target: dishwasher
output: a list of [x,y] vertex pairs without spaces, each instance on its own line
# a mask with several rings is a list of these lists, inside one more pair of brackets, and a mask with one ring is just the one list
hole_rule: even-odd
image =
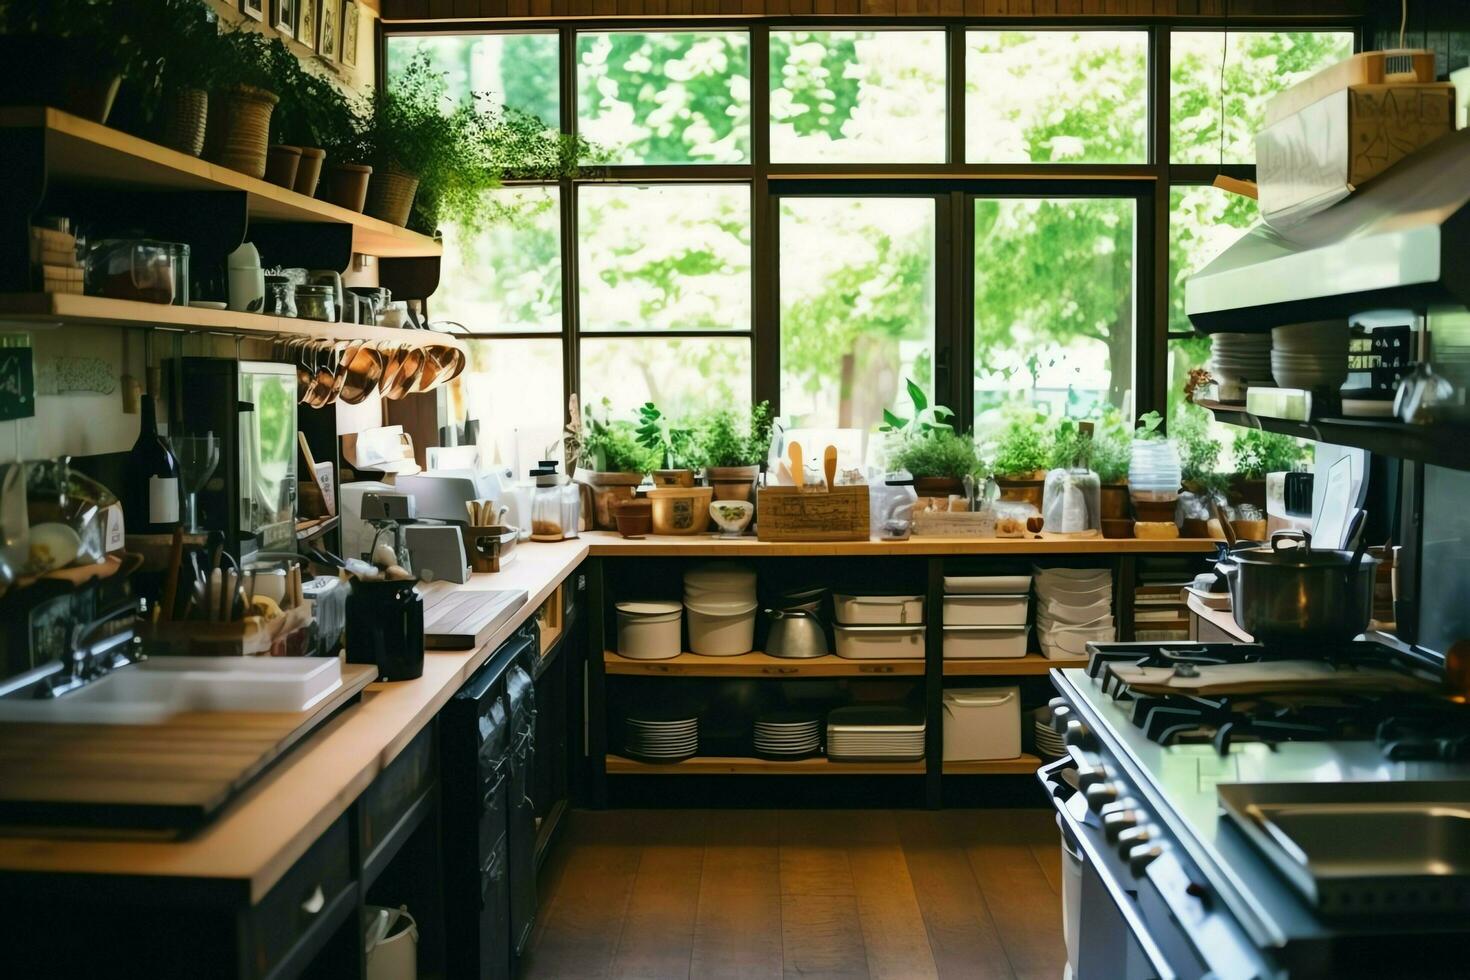
[[509,980],[534,923],[536,900],[534,861],[534,806],[526,795],[534,759],[534,694],[530,692],[530,671],[539,653],[539,630],[534,619],[519,628],[464,685],[445,707],[441,726],[443,841],[448,976],[481,980]]

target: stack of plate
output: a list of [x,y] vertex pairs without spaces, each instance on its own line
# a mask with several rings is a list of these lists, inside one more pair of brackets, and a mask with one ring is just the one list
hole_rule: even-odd
[[625,739],[625,751],[631,757],[659,762],[679,761],[696,755],[698,750],[699,721],[697,715],[688,711],[665,711],[651,710],[629,715],[626,720]]
[[1039,756],[1048,761],[1059,758],[1066,754],[1066,748],[1062,736],[1053,729],[1052,709],[1048,706],[1044,706],[1033,712],[1033,730],[1036,749]]
[[1271,358],[1272,338],[1267,332],[1251,333],[1221,333],[1213,335],[1209,371],[1219,384],[1221,401],[1244,402],[1246,388],[1253,386],[1272,386]]
[[1108,569],[1037,568],[1033,580],[1036,596],[1036,626],[1042,653],[1050,659],[1085,659],[1087,642],[1101,642],[1115,640],[1115,625],[1112,613],[1112,572]]
[[1279,387],[1307,389],[1338,388],[1348,376],[1349,333],[1346,320],[1330,320],[1272,328],[1271,372]]
[[835,761],[918,761],[924,758],[925,723],[921,713],[902,706],[851,706],[832,710],[828,715],[827,734],[827,757]]
[[799,711],[773,711],[758,715],[754,727],[754,747],[756,755],[763,758],[782,759],[804,758],[820,753],[821,720],[817,715]]

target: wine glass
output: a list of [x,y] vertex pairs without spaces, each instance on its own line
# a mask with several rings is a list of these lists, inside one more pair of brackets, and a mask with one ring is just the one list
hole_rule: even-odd
[[210,431],[197,435],[181,435],[170,438],[170,447],[176,458],[179,468],[180,480],[186,495],[186,530],[192,533],[206,530],[198,523],[197,504],[197,495],[213,474],[219,462],[220,444],[219,437]]

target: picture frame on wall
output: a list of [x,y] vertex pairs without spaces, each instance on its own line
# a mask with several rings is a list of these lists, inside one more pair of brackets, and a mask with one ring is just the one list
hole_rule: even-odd
[[272,0],[273,6],[272,25],[276,32],[286,37],[295,37],[297,0]]
[[240,0],[240,8],[243,14],[247,17],[257,21],[264,21],[264,4],[265,0]]
[[330,61],[339,61],[341,56],[340,6],[338,0],[321,0],[320,27],[318,37],[317,52],[321,57]]
[[316,50],[317,26],[319,15],[318,4],[327,4],[332,0],[296,0],[299,6],[296,36],[297,41],[312,50]]
[[346,0],[343,6],[341,29],[342,40],[341,53],[341,59],[344,64],[350,67],[355,67],[357,63],[357,52],[359,40],[360,20],[360,7],[357,0]]

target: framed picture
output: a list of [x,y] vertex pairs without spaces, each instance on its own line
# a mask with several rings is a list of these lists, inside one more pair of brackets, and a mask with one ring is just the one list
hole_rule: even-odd
[[346,0],[343,6],[341,29],[342,39],[341,59],[346,66],[355,66],[357,62],[357,53],[360,22],[360,10],[357,0]]
[[[308,48],[314,50],[316,46],[318,11],[319,0],[297,0],[299,7],[296,35],[296,39]],[[320,0],[320,2],[329,4],[330,0]]]
[[240,5],[242,13],[246,16],[257,21],[264,21],[264,0],[241,0]]
[[340,0],[321,0],[321,9],[317,51],[324,58],[330,60],[340,60],[341,43],[340,28]]
[[295,37],[295,32],[297,0],[272,0],[273,6],[272,25],[279,34],[288,37]]

